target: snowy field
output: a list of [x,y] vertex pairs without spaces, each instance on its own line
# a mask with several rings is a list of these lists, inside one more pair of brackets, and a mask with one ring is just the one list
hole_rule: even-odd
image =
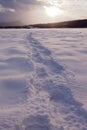
[[9,30],[2,29],[4,30],[0,30],[0,130],[87,130],[87,29],[43,29],[45,30],[33,29],[28,30],[24,29],[17,30],[13,29]]

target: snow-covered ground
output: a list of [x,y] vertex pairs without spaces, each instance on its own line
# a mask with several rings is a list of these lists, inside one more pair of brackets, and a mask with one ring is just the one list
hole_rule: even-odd
[[87,67],[87,29],[43,29],[45,30],[33,29],[27,30],[25,29],[17,30],[0,30],[0,130],[87,130]]

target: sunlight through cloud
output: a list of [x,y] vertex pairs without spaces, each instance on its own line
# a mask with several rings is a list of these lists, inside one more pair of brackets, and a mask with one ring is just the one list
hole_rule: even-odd
[[55,6],[49,6],[51,7],[44,6],[46,13],[48,16],[54,17],[58,15],[60,15],[64,12],[62,10]]

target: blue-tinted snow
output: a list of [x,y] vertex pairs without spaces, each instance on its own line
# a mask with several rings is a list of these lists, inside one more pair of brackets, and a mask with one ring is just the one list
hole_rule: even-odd
[[66,29],[62,29],[42,30],[34,29],[36,30],[30,29],[32,30],[0,30],[0,130],[87,130],[87,111],[83,107],[83,105],[86,106],[86,95],[87,91],[86,87],[87,81],[86,82],[87,73],[86,69],[87,63],[87,54],[86,35],[87,29],[72,29],[74,30]]

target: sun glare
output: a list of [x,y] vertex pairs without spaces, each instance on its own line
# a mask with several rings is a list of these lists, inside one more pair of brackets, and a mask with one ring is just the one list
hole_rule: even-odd
[[50,7],[44,6],[46,12],[48,16],[53,17],[58,16],[56,15],[61,15],[62,14],[62,10],[57,7],[53,6]]

